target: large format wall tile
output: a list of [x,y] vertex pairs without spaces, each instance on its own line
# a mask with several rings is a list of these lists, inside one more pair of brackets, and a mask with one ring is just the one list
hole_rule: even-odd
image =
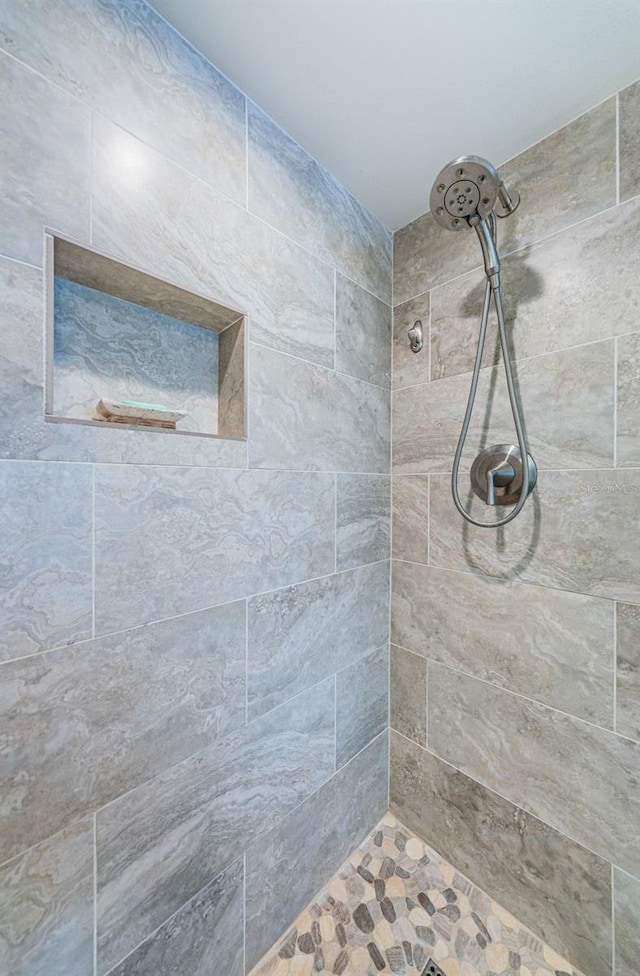
[[389,558],[390,544],[390,480],[388,476],[354,475],[337,475],[336,518],[336,557],[338,570]]
[[384,733],[372,742],[316,793],[305,801],[247,853],[247,968],[254,965],[284,931],[291,922],[384,813],[387,805],[387,737]]
[[471,229],[458,232],[451,232],[439,226],[429,211],[394,234],[393,264],[394,280],[393,294],[395,303],[403,304],[416,297],[422,295],[433,287],[481,266],[482,256],[476,234]]
[[389,391],[371,384],[252,345],[250,349],[250,386],[249,403],[250,460],[253,467],[310,469],[365,472],[385,472],[389,470]]
[[428,670],[428,739],[430,751],[595,852],[627,870],[637,873],[640,866],[640,836],[636,830],[640,813],[640,744],[490,685],[431,663]]
[[614,869],[614,888],[615,898],[614,902],[615,920],[615,976],[636,976],[638,964],[640,957],[640,881],[617,869]]
[[260,834],[275,826],[286,814],[321,785],[334,772],[334,678],[330,679],[269,714],[130,792],[97,813],[99,973],[109,969],[239,855]]
[[[638,518],[638,497],[640,493],[640,471],[542,471],[532,496],[518,518],[502,531],[504,544],[495,533],[466,524],[453,506],[448,476],[430,475],[430,561],[431,565],[526,581],[631,602],[640,602],[640,581],[636,559],[640,546],[640,522]],[[463,492],[463,501],[476,517],[492,521],[496,516],[475,495],[472,502]]]
[[[393,387],[398,388],[428,382],[430,377],[429,351],[430,347],[429,337],[430,321],[430,295],[427,293],[401,305],[397,305],[393,311]],[[408,337],[409,330],[413,328],[417,321],[420,321],[423,331],[423,349],[417,353],[412,352]]]
[[245,202],[245,100],[242,94],[143,0],[60,0],[55,5],[43,5],[36,0],[18,0],[1,6],[0,41],[9,52],[47,76],[56,83],[239,202]]
[[425,658],[402,648],[392,644],[390,648],[390,724],[392,728],[421,745],[426,746],[426,692],[427,666]]
[[619,93],[619,135],[620,173],[620,199],[625,200],[636,195],[640,194],[640,81],[637,81]]
[[219,875],[181,908],[119,965],[110,972],[110,976],[206,976],[218,973],[228,976],[244,976],[243,956],[244,894],[244,877],[242,860],[238,860]]
[[608,863],[407,740],[391,733],[391,805],[394,812],[461,872],[503,904],[522,922],[589,976],[608,976],[611,972],[611,883]]
[[388,726],[388,688],[389,680],[388,649],[387,644],[356,663],[339,672],[336,677],[336,763],[339,768],[358,753],[376,736]]
[[616,732],[640,740],[640,607],[627,604],[618,604],[616,608],[616,624],[617,674],[616,699]]
[[249,208],[257,215],[330,263],[385,302],[391,303],[391,233],[324,169],[252,102],[248,104],[248,148]]
[[93,885],[94,835],[92,822],[84,821],[68,827],[62,832],[0,867],[0,971],[14,976],[93,976]]
[[[3,107],[0,119],[0,141],[3,147],[3,213],[0,248],[4,254],[38,266],[42,264],[44,247],[43,226],[47,225],[79,238],[88,239],[89,228],[90,112],[75,100],[12,59],[0,52],[0,103]],[[14,6],[6,4],[2,7],[4,14]]]
[[392,332],[390,307],[350,280],[338,274],[336,280],[336,369],[366,381],[386,387],[391,386],[391,344]]
[[96,469],[96,629],[99,634],[225,602],[302,579],[324,575],[334,569],[334,487],[332,475],[247,471],[219,471],[197,468],[138,467],[101,466]]
[[237,205],[219,196],[209,187],[123,130],[98,117],[93,126],[94,166],[92,190],[92,228],[94,245],[161,277],[248,313],[251,339],[333,368],[334,361],[334,271]]
[[613,672],[614,604],[610,601],[552,589],[400,562],[393,565],[391,640],[414,652],[613,730],[614,677]]
[[54,645],[83,639],[91,635],[92,613],[92,475],[89,466],[4,461],[0,465],[0,530],[3,551],[0,576],[0,660],[21,657]]
[[618,338],[617,401],[617,448],[616,465],[621,466],[640,466],[640,332]]
[[[567,229],[505,258],[502,265],[503,297],[507,327],[513,353],[518,359],[636,331],[640,320],[640,280],[636,272],[640,256],[640,204],[639,200],[629,202]],[[485,284],[482,272],[474,272],[436,288],[431,294],[431,374],[433,379],[473,370]],[[483,364],[489,365],[500,357],[496,319],[492,312]]]
[[245,604],[240,602],[104,638],[6,663],[0,670],[0,712],[6,729],[0,862],[53,833],[211,743],[217,737],[237,728],[245,722]]
[[[531,453],[540,468],[578,468],[611,466],[613,461],[614,421],[614,344],[611,340],[533,358],[518,364],[517,379]],[[395,392],[393,396],[393,471],[406,474],[451,470],[469,392],[470,375],[460,375]],[[515,435],[504,371],[502,365],[481,372],[475,406],[463,457],[472,461],[479,448],[489,444],[513,443]]]
[[248,603],[248,709],[250,718],[260,715],[357,660],[366,653],[384,645],[388,635],[389,563],[379,563],[253,597]]
[[393,474],[392,483],[392,545],[394,557],[422,563],[428,563],[429,478],[425,475],[413,475],[405,476]]

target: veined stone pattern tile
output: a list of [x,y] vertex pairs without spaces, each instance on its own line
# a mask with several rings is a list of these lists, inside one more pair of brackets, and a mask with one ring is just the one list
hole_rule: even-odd
[[386,561],[253,597],[248,602],[248,712],[250,719],[260,715],[357,660],[366,653],[384,645],[388,634],[389,567]]
[[640,80],[619,92],[619,131],[620,175],[620,199],[625,200],[636,195],[640,194]]
[[392,316],[391,307],[338,273],[336,279],[336,369],[366,381],[386,387],[391,386],[391,362]]
[[36,464],[6,461],[0,463],[0,534],[2,538],[2,560],[0,567],[0,661],[21,657],[58,644],[84,639],[92,634],[92,474],[89,466]]
[[[536,357],[517,364],[517,379],[522,407],[526,418],[530,452],[540,468],[579,468],[612,466],[614,433],[614,343],[607,341]],[[395,392],[393,403],[393,472],[414,473],[449,471],[452,465],[468,396],[470,377],[465,374]],[[481,372],[476,401],[463,460],[471,462],[480,448],[490,444],[511,443],[515,436],[504,371],[501,365]]]
[[391,233],[303,149],[254,104],[248,103],[249,139],[249,207],[257,215],[327,261],[388,304],[391,300]]
[[[401,305],[397,305],[393,311],[393,387],[397,388],[427,382],[430,377],[430,345],[429,341],[430,321],[430,294],[427,293]],[[420,353],[412,353],[407,332],[415,326],[416,321],[420,321],[423,329],[424,344]]]
[[[640,255],[640,200],[634,200],[596,216],[504,258],[502,264],[503,300],[512,354],[517,358],[525,358],[638,330],[640,318],[640,282],[636,273]],[[431,375],[434,379],[473,370],[486,279],[480,270],[433,289],[431,296]],[[483,363],[489,365],[501,358],[495,315],[492,311]]]
[[617,448],[616,465],[621,466],[640,466],[640,331],[634,334],[618,338],[617,403]]
[[616,716],[616,732],[640,740],[640,607],[627,604],[618,604],[616,608],[617,618],[616,629],[617,663]]
[[245,467],[247,460],[247,442],[188,436],[150,429],[126,430],[69,424],[46,423],[43,416],[43,359],[42,298],[44,286],[41,271],[7,259],[0,258],[0,285],[3,300],[0,304],[0,379],[3,395],[0,399],[0,457],[49,460],[181,464],[192,464],[202,466]]
[[386,728],[388,723],[388,688],[389,682],[388,649],[386,645],[338,673],[336,677],[336,763],[338,767],[342,766],[364,748],[369,742]]
[[[0,123],[0,138],[3,148],[3,216],[0,247],[5,254],[34,265],[42,265],[44,244],[43,225],[52,225],[62,232],[87,240],[89,231],[90,112],[76,101],[0,51],[0,103],[3,107]],[[2,4],[3,14],[14,8],[12,4]],[[28,169],[23,163],[29,159]]]
[[0,867],[0,971],[14,976],[93,976],[93,824],[89,820],[74,824],[55,836]]
[[393,257],[394,285],[393,291],[395,303],[403,304],[416,297],[422,295],[433,287],[481,266],[482,256],[477,237],[474,231],[451,232],[437,224],[431,213],[427,212],[395,233]]
[[247,949],[247,967],[251,967],[283,932],[291,921],[327,880],[327,875],[336,870],[386,810],[388,772],[387,767],[388,741],[386,732],[374,740],[315,794],[307,799],[247,853]]
[[166,922],[110,973],[109,976],[160,976],[212,976],[215,972],[228,976],[243,976],[243,865],[240,859],[219,875]]
[[103,633],[237,599],[255,592],[330,573],[334,566],[334,478],[330,475],[293,472],[228,471],[127,465],[97,467],[95,475],[96,563],[96,631]]
[[500,223],[501,248],[505,252],[522,247],[614,205],[616,201],[616,98],[612,97],[542,140],[501,167],[500,174],[507,187],[520,193],[521,204],[510,218]]
[[391,640],[421,655],[613,730],[613,680],[614,604],[609,601],[541,586],[515,583],[396,561],[393,565]]
[[390,649],[390,726],[404,736],[413,740],[422,746],[426,746],[426,694],[427,666],[425,658],[402,648],[391,644]]
[[53,414],[92,420],[96,415],[96,405],[101,398],[119,401],[133,399],[144,402],[160,402],[170,409],[180,410],[188,415],[178,424],[181,430],[216,433],[218,428],[218,334],[210,330],[166,315],[61,278],[55,279],[54,399]]
[[640,805],[640,744],[472,678],[430,663],[428,671],[428,739],[430,751],[608,860],[636,874],[640,865],[640,839],[637,828]]
[[417,475],[403,476],[394,474],[392,482],[392,541],[394,557],[422,563],[428,563],[429,478],[425,475]]
[[588,976],[610,976],[612,967],[611,952],[611,869],[608,863],[402,737],[391,733],[391,809],[412,829],[424,837],[461,872],[513,911],[517,918],[557,951],[582,968]]
[[[435,566],[530,582],[640,604],[640,582],[636,557],[640,548],[640,521],[638,517],[638,498],[640,494],[640,471],[618,470],[542,472],[531,498],[518,518],[504,529],[504,545],[499,544],[495,534],[468,526],[453,507],[448,476],[430,475],[430,563]],[[474,501],[463,494],[463,501],[477,518],[486,518],[487,506],[474,496]]]
[[618,869],[614,869],[615,915],[615,954],[616,976],[636,976],[638,961],[640,957],[640,881],[633,878]]
[[338,570],[389,558],[390,544],[391,502],[390,498],[391,484],[389,476],[355,475],[337,475],[337,519],[336,554]]
[[234,199],[244,204],[245,192],[245,97],[208,61],[188,43],[148,4],[139,0],[61,0],[54,5],[44,5],[36,0],[19,0],[2,6],[0,21],[0,43],[16,57],[35,68],[51,80]]
[[[92,190],[92,228],[94,245],[161,277],[248,313],[251,339],[332,368],[334,364],[334,271],[236,204],[220,196],[208,186],[120,128],[99,117],[94,120],[93,135],[94,166]],[[123,167],[123,157],[135,161],[134,169]]]
[[245,723],[245,601],[114,635],[7,663],[0,670],[0,711],[5,732],[2,790],[4,813],[0,844],[0,862],[34,844],[206,746],[216,738],[237,728]]
[[252,972],[252,976],[376,976],[380,973],[394,973],[400,976],[421,976],[428,960],[433,959],[450,976],[512,976],[516,973],[533,973],[537,976],[580,976],[580,972],[484,893],[393,816],[387,813],[379,825],[329,882],[265,959]]
[[315,365],[286,357],[276,352],[252,345],[250,349],[250,392],[249,396],[250,462],[252,467],[313,469],[338,471],[389,472],[390,417],[390,391]]
[[263,832],[268,831],[305,798],[321,786],[334,771],[334,678],[330,678],[292,701],[161,774],[97,812],[98,895],[98,971],[103,974],[242,853]]

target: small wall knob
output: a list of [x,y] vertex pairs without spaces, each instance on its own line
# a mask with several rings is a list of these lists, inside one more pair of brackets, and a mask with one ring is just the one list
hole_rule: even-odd
[[408,332],[411,351],[414,353],[418,353],[423,348],[424,342],[422,322],[420,320],[416,320],[412,328]]

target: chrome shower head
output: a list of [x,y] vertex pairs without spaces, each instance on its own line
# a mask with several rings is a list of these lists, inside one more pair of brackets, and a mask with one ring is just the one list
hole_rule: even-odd
[[475,226],[480,220],[485,219],[493,212],[499,217],[507,216],[515,210],[519,202],[518,193],[509,193],[504,186],[496,169],[486,160],[480,157],[470,155],[457,158],[448,164],[440,173],[435,181],[430,194],[430,209],[436,220],[441,226],[454,231],[465,229],[470,226]]

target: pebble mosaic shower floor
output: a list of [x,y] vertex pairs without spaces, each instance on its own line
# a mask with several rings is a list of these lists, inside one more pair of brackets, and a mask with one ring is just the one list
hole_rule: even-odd
[[252,972],[251,976],[376,976],[393,973],[402,976],[420,976],[431,959],[449,976],[583,976],[579,972],[388,813],[320,894],[298,918],[292,927]]

